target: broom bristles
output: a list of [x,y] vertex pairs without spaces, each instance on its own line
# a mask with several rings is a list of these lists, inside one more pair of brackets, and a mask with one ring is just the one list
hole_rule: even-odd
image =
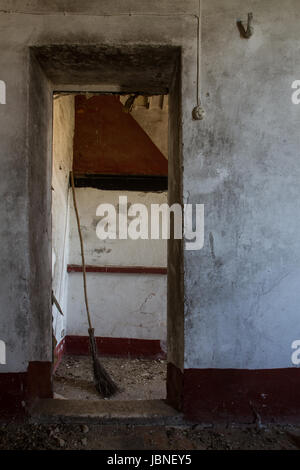
[[101,365],[98,358],[97,351],[96,343],[94,335],[94,330],[92,326],[88,303],[85,262],[83,240],[80,225],[79,215],[76,200],[75,191],[74,176],[72,170],[70,174],[74,206],[80,243],[82,261],[84,294],[87,315],[89,326],[90,349],[91,351],[93,363],[94,377],[95,385],[98,392],[105,397],[110,397],[119,390],[117,386],[106,371]]
[[93,362],[94,380],[97,391],[104,397],[109,397],[115,394],[118,390],[117,386],[105,369],[100,363],[97,352],[97,348],[95,339],[94,334],[94,329],[89,329],[90,348]]

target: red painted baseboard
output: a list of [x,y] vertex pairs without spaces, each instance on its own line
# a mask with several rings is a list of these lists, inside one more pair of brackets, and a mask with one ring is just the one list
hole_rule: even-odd
[[258,415],[261,417],[262,422],[268,423],[272,422],[285,423],[300,423],[300,368],[250,370],[244,369],[187,369],[183,372],[172,364],[168,364],[167,400],[174,407],[182,410],[186,419],[199,422],[228,422],[253,423]]
[[253,422],[257,413],[266,421],[300,422],[300,368],[285,368],[283,369],[245,370],[233,369],[188,369],[184,371],[184,397],[183,412],[188,417],[195,416],[202,421],[213,420],[227,421],[229,417],[234,420],[248,422]]
[[52,383],[52,370],[53,366],[52,362],[33,361],[29,363],[27,371],[27,398],[30,403],[37,398],[45,399],[44,398],[53,398]]
[[169,405],[180,411],[182,410],[183,400],[183,372],[177,367],[171,363],[167,363],[167,401]]
[[29,363],[27,371],[18,373],[0,373],[0,420],[6,420],[10,418],[23,419],[25,418],[31,403],[38,398],[53,398],[51,379],[52,362],[46,362],[34,361]]
[[[95,337],[99,355],[104,356],[127,357],[139,358],[159,359],[157,358],[166,359],[166,354],[162,348],[159,340],[154,340],[126,338]],[[65,351],[68,354],[83,355],[89,355],[89,336],[66,336],[65,341]]]
[[[259,414],[262,423],[283,423],[300,424],[300,368],[273,369],[263,370],[217,369],[187,369],[183,372],[172,364],[168,364],[167,399],[172,406],[181,409],[186,419],[193,421],[215,423],[222,422],[253,423]],[[30,403],[37,398],[47,398],[52,396],[51,383],[51,370],[52,364],[48,362],[30,362],[27,372],[17,373],[0,373],[0,420],[6,420],[12,417],[22,419],[26,416]],[[85,354],[88,350],[88,337],[80,337],[80,353]],[[66,353],[77,345],[68,336],[65,342]],[[137,353],[135,341],[144,340],[125,340],[123,342],[129,341],[127,350]],[[100,347],[105,345],[105,338],[100,338]],[[111,355],[111,342],[106,351]]]
[[16,417],[20,419],[25,418],[26,413],[25,406],[26,401],[27,379],[27,373],[26,372],[22,373],[0,373],[0,421],[5,421],[13,417]]

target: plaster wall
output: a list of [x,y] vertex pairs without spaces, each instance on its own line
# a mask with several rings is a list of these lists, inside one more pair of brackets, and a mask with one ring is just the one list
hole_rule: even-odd
[[[299,4],[295,1],[250,1],[246,4],[237,0],[226,1],[211,0],[202,2],[201,55],[201,95],[207,118],[202,122],[191,125],[184,113],[183,140],[188,146],[184,152],[184,199],[191,203],[201,202],[205,204],[205,247],[199,252],[185,252],[185,368],[230,368],[261,369],[291,367],[292,342],[300,337],[299,309],[300,301],[300,246],[299,242],[300,224],[299,156],[300,140],[300,108],[291,102],[291,84],[300,74],[299,49]],[[254,16],[254,35],[248,40],[240,38],[235,22],[236,18],[246,18],[247,11],[252,11]],[[186,111],[188,102],[183,91],[183,106]]]
[[74,113],[74,95],[56,97],[53,101],[53,142],[52,183],[52,288],[65,316],[63,318],[54,304],[52,309],[53,321],[53,329],[57,342],[61,341],[66,332],[67,314],[67,302],[68,282],[67,269],[69,250],[69,199],[71,196],[69,189],[69,174],[72,169],[73,155]]
[[[88,273],[87,277],[89,301],[89,305],[96,336],[112,338],[128,338],[161,340],[162,348],[166,350],[166,288],[167,280],[165,275],[149,274]],[[82,273],[69,273],[69,291],[67,335],[87,336],[88,328],[83,294]]]
[[[167,192],[158,193],[127,191],[99,190],[92,188],[76,188],[76,197],[84,243],[86,264],[97,266],[126,266],[167,267],[167,240],[150,240],[150,222],[151,204],[163,204],[167,202]],[[133,204],[143,204],[147,209],[149,217],[149,239],[144,240],[142,239],[133,240],[129,238],[124,240],[114,239],[101,240],[96,233],[96,227],[102,217],[96,215],[97,208],[101,204],[111,204],[115,209],[117,220],[119,215],[119,197],[127,197],[127,206],[128,210]],[[81,258],[79,241],[76,221],[72,198],[71,197],[70,228],[70,241],[69,264],[74,264],[81,265]],[[128,224],[136,217],[128,217]]]
[[[87,277],[89,303],[93,319],[93,324],[96,336],[123,338],[156,339],[166,342],[166,321],[167,275],[147,274],[92,273],[88,272]],[[118,217],[119,196],[126,196],[128,200],[128,209],[133,203],[144,204],[150,213],[152,203],[162,204],[167,202],[167,193],[150,193],[115,191],[104,191],[91,188],[76,188],[76,198],[79,211],[85,251],[85,260],[87,265],[96,266],[124,266],[167,267],[167,240],[110,240],[100,240],[96,234],[96,227],[101,218],[96,215],[97,206],[104,203],[112,204]],[[87,335],[88,328],[83,294],[82,273],[69,273],[68,308],[68,318],[67,335]],[[73,205],[71,200],[70,227],[69,264],[81,265],[81,255],[77,227]]]
[[[201,95],[206,114],[205,121],[192,121],[191,112],[196,103],[197,54],[197,25],[198,1],[130,2],[64,2],[63,6],[38,0],[29,2],[0,1],[1,79],[7,84],[7,105],[1,105],[0,147],[2,168],[1,175],[1,265],[6,267],[1,276],[0,291],[1,306],[0,335],[7,343],[7,365],[1,365],[1,371],[26,371],[29,359],[46,360],[49,354],[46,337],[50,334],[50,322],[45,325],[39,316],[51,310],[50,295],[45,297],[45,289],[51,290],[51,254],[47,250],[51,229],[42,223],[50,212],[51,190],[48,174],[49,159],[37,172],[38,154],[48,155],[46,122],[50,120],[46,100],[48,88],[93,87],[92,72],[73,70],[71,79],[66,65],[64,73],[55,71],[46,78],[40,78],[35,84],[43,82],[44,95],[43,108],[37,99],[32,101],[34,86],[29,87],[30,60],[29,47],[48,44],[90,45],[103,44],[107,46],[170,45],[181,48],[181,82],[178,86],[182,98],[178,123],[182,126],[182,161],[184,202],[205,204],[205,246],[200,252],[184,251],[184,316],[185,368],[236,368],[253,369],[292,367],[290,342],[299,338],[300,273],[299,268],[299,200],[299,108],[291,103],[291,83],[300,76],[299,53],[299,8],[297,0],[249,1],[246,8],[242,0],[203,0],[201,24]],[[144,80],[150,69],[137,70],[131,82],[125,73],[114,83],[110,75],[98,86],[130,91]],[[254,36],[249,40],[241,39],[235,21],[246,16],[248,10],[254,13]],[[36,113],[36,120],[29,120],[29,102]],[[176,265],[172,263],[172,280],[176,279]],[[156,75],[150,86],[155,87],[159,79]]]

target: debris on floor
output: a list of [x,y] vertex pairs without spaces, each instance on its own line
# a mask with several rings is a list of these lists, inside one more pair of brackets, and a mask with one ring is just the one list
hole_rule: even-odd
[[[108,400],[145,400],[162,399],[166,398],[166,360],[133,359],[121,358],[101,357],[100,360],[107,371],[119,387],[120,391]],[[79,399],[94,400],[101,399],[94,386],[92,364],[90,356],[64,356],[60,364],[53,377],[55,398],[66,399]]]
[[224,427],[198,425],[192,426],[155,426],[119,425],[79,424],[21,424],[12,423],[0,425],[0,450],[128,450],[239,450],[296,450],[300,448],[300,428],[291,426],[277,426],[263,427],[258,430],[256,426],[232,426]]

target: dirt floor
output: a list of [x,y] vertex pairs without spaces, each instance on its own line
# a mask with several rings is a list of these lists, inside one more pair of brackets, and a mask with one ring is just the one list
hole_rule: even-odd
[[[130,359],[118,358],[101,358],[101,364],[103,365],[120,388],[120,392],[113,396],[112,400],[164,399],[166,396],[166,361],[160,360]],[[64,356],[54,376],[54,388],[55,398],[96,400],[94,399],[100,399],[93,382],[93,375],[91,358],[87,356]]]
[[87,424],[34,425],[30,424],[19,425],[11,423],[7,425],[0,425],[0,450],[72,450],[76,449],[81,450],[191,450],[195,449],[204,450],[300,450],[300,427],[282,426],[275,426],[258,429],[254,426],[242,427],[204,427],[200,425],[194,426],[139,426],[127,425],[119,426]]
[[[110,425],[96,424],[87,419],[86,424],[45,424],[19,423],[0,424],[0,450],[141,450],[282,450],[295,450],[300,449],[300,427],[288,426],[261,426],[256,425],[242,426],[233,425],[221,426],[187,424],[162,426],[154,425]],[[154,399],[160,399],[165,397],[166,361],[157,361],[107,358],[100,360],[122,389],[113,399],[121,400]],[[54,383],[56,398],[95,400],[99,398],[94,388],[91,364],[89,357],[77,356],[67,356],[63,360],[55,374]]]

